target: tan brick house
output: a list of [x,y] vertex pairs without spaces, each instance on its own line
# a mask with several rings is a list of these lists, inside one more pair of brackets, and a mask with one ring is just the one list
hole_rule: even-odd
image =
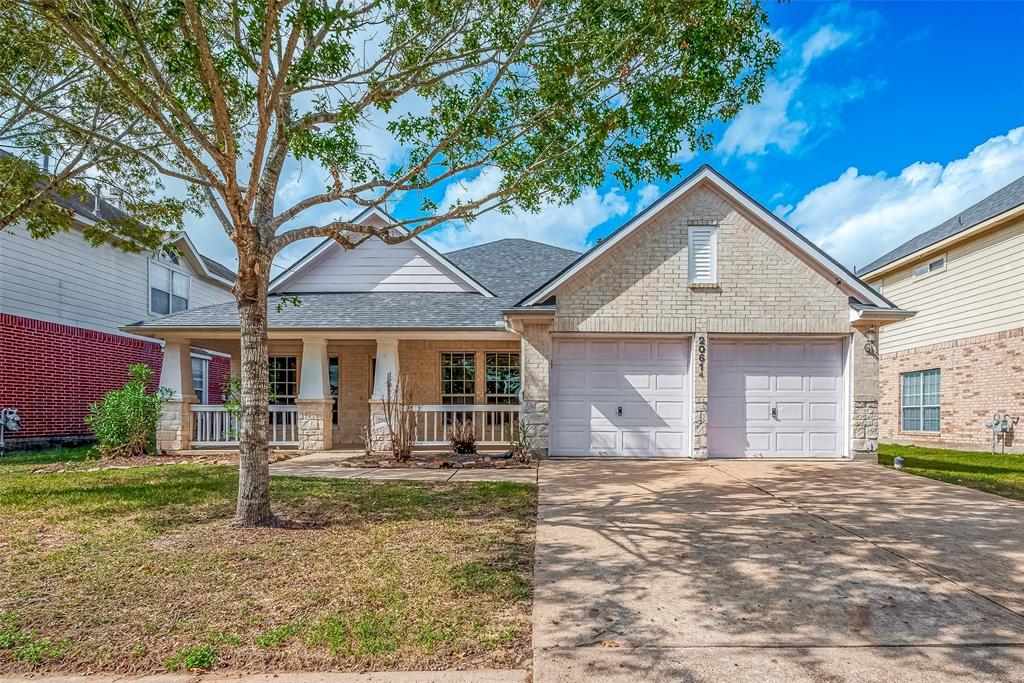
[[[438,449],[445,441],[445,424],[470,416],[482,445],[502,446],[508,425],[519,419],[533,426],[537,450],[553,456],[631,457],[874,458],[877,433],[878,374],[875,352],[879,327],[912,316],[891,303],[706,165],[584,254],[525,240],[502,240],[441,255],[417,238],[397,247],[371,241],[350,252],[327,240],[272,282],[270,311],[271,377],[279,403],[272,408],[272,439],[305,450],[352,446],[366,424],[378,424],[387,375],[406,378],[416,403],[418,446]],[[161,447],[169,450],[231,443],[231,419],[215,407],[190,404],[187,373],[176,369],[173,353],[165,353],[165,376],[182,399],[173,405],[160,432]],[[217,305],[138,323],[130,331],[165,339],[168,350],[198,344],[238,356],[238,321],[233,306]],[[276,307],[277,296],[299,296],[300,306]],[[389,222],[385,213],[370,210],[360,220]]]
[[[880,438],[887,442],[953,447],[977,450],[991,448],[992,432],[984,425],[993,421],[994,413],[1024,416],[1024,195],[1024,178],[1020,178],[937,226],[917,236],[859,270],[861,276],[887,298],[917,312],[914,318],[885,327],[880,336]],[[1000,434],[997,448],[1024,453],[1024,438]],[[1013,431],[1024,430],[1024,420]]]

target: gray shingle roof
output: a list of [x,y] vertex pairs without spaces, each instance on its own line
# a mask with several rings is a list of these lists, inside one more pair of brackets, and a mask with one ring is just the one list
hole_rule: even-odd
[[1024,177],[1021,177],[937,226],[916,236],[879,258],[858,270],[859,275],[869,273],[952,236],[967,230],[984,221],[1024,204]]
[[[282,297],[270,296],[268,318],[270,329],[396,329],[497,328],[502,319],[500,311],[513,306],[523,295],[545,281],[578,256],[576,252],[528,240],[508,239],[459,250],[445,255],[494,293],[496,297],[487,297],[474,292],[360,292],[300,294],[300,306],[286,305],[278,312],[277,305]],[[127,329],[143,327],[151,329],[190,328],[238,328],[239,321],[235,302],[228,302],[194,309],[137,323]]]
[[231,282],[234,282],[236,278],[236,274],[233,270],[206,256],[200,254],[200,257],[209,271],[214,274]]

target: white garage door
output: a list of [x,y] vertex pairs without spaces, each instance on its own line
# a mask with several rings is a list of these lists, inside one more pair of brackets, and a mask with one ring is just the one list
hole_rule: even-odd
[[688,366],[689,362],[689,340],[682,339],[603,338],[584,340],[568,339],[556,340],[553,352],[551,383],[551,423],[550,448],[553,456],[681,457],[690,455],[689,423],[690,419]]
[[842,340],[791,341],[758,340],[728,341],[712,338],[709,350],[709,431],[708,438],[709,456],[715,458],[742,457],[789,458],[840,457],[845,455],[844,426],[845,404],[844,357]]

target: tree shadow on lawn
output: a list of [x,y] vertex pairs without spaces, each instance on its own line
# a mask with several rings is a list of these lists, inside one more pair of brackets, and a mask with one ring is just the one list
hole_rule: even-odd
[[[751,485],[708,466],[688,463],[603,463],[590,461],[575,467],[559,463],[556,476],[542,469],[535,575],[534,646],[542,651],[592,653],[586,674],[595,677],[661,674],[667,680],[698,679],[702,669],[681,652],[703,647],[707,658],[723,657],[724,648],[775,648],[808,679],[834,678],[834,652],[815,648],[873,648],[879,665],[942,673],[956,669],[1004,679],[1024,668],[1024,650],[1010,647],[981,650],[969,657],[962,648],[937,649],[922,660],[918,646],[1024,644],[1024,615],[997,603],[1024,582],[1017,504],[988,506],[934,505],[900,489],[884,507],[901,521],[884,541],[868,542],[879,529],[860,525],[879,510],[857,494],[845,491],[841,479],[856,483],[867,469],[813,471],[813,465],[782,466],[758,475]],[[967,573],[984,562],[984,569],[970,589],[925,567],[923,560],[935,565],[960,564]],[[808,491],[805,511],[765,492],[802,487]],[[869,476],[860,482],[867,489],[884,487]]]

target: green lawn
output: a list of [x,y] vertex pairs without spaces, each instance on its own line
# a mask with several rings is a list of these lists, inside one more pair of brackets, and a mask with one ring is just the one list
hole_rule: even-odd
[[250,671],[418,669],[521,666],[529,660],[535,487],[509,483],[437,484],[318,479],[273,478],[272,495],[282,528],[241,531],[231,526],[237,474],[234,467],[187,465],[33,474],[41,464],[84,460],[87,449],[0,457],[0,673],[35,671],[104,671],[128,673],[214,668]]
[[989,452],[970,452],[886,444],[879,444],[879,463],[892,468],[893,457],[900,456],[904,458],[904,470],[918,475],[965,486],[1019,500],[1024,500],[1024,455],[994,455]]

